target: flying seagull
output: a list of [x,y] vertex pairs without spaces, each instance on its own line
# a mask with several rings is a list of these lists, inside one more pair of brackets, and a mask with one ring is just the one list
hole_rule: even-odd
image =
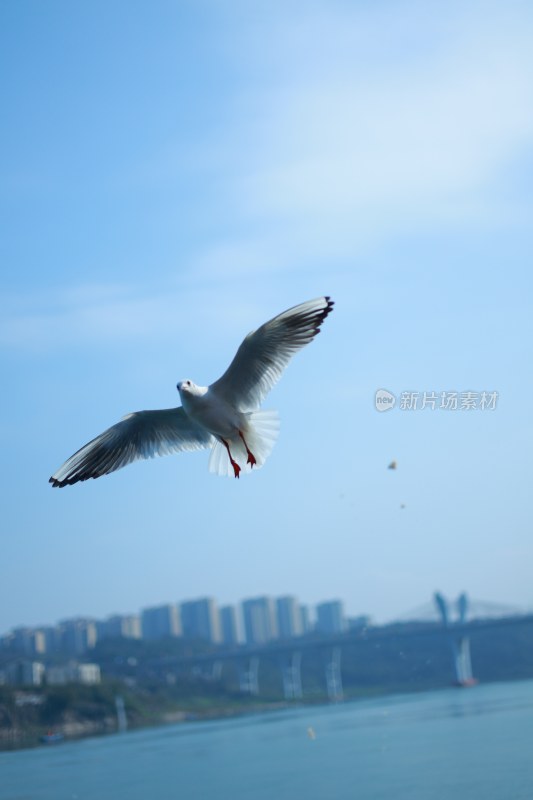
[[293,355],[316,336],[324,320],[332,310],[333,301],[326,296],[300,304],[280,314],[246,336],[226,372],[210,386],[199,386],[189,379],[178,382],[177,387],[182,405],[175,408],[132,412],[85,445],[67,460],[49,480],[53,487],[63,487],[113,472],[137,460],[183,451],[210,448],[209,472],[239,478],[240,471],[262,466],[272,449],[279,431],[278,412],[259,410],[261,402],[280,377]]

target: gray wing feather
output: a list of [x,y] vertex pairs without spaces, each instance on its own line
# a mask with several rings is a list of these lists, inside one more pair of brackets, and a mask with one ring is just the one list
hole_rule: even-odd
[[192,422],[181,407],[171,409],[151,410],[131,413],[118,423],[114,425],[89,442],[68,459],[48,481],[55,487],[62,487],[92,478],[96,478],[117,470],[137,460],[151,458],[181,451],[200,449],[212,446],[213,440],[208,431]]
[[293,355],[316,336],[322,323],[333,308],[333,301],[326,296],[296,306],[277,316],[246,336],[229,367],[219,380],[211,385],[210,390],[241,411],[248,411],[258,408],[262,400],[278,380]]

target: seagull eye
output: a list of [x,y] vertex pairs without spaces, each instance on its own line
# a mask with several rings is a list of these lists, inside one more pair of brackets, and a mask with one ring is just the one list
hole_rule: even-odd
[[188,386],[192,385],[191,384],[190,380],[188,380],[186,381],[187,385]]

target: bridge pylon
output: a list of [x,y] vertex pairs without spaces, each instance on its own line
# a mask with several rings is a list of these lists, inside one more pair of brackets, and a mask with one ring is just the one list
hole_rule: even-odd
[[468,636],[464,635],[458,637],[452,638],[452,647],[456,682],[458,686],[470,686],[476,683],[476,679],[473,676],[472,671],[470,651],[470,640]]
[[292,653],[288,653],[280,655],[280,668],[281,668],[284,697],[288,700],[301,699],[303,695],[301,675],[301,651],[293,651]]
[[458,618],[455,622],[451,622],[448,602],[440,593],[436,593],[434,597],[441,619],[443,626],[447,629],[452,653],[455,682],[456,686],[472,686],[477,682],[472,673],[469,636],[460,630],[461,626],[465,625],[469,604],[467,595],[463,592],[456,602],[456,606]]
[[238,667],[239,679],[239,687],[241,692],[255,696],[259,694],[258,672],[259,666],[259,656],[252,656],[239,663]]
[[326,688],[329,700],[332,702],[340,702],[343,698],[343,692],[341,672],[340,666],[341,662],[341,647],[335,646],[328,650],[326,654],[325,674],[326,680]]

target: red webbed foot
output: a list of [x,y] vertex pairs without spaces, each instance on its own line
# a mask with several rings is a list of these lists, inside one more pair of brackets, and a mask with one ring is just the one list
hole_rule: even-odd
[[247,464],[250,464],[252,469],[254,467],[253,466],[257,464],[256,458],[253,454],[249,449],[247,444],[241,431],[239,431],[239,435],[245,447],[247,454]]
[[226,448],[230,462],[233,468],[234,473],[234,477],[238,479],[241,471],[241,468],[233,458],[227,441],[223,439],[220,439]]

